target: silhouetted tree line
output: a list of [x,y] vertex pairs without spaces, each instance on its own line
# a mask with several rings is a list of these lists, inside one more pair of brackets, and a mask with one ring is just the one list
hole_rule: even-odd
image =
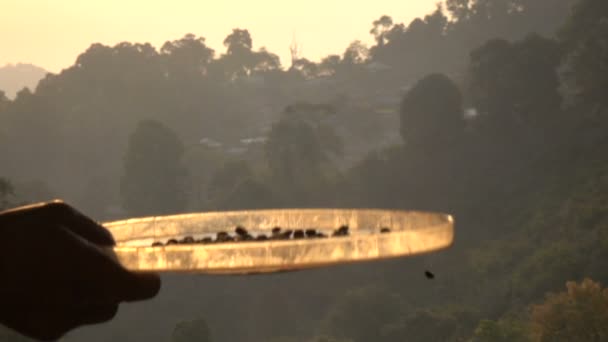
[[[86,204],[91,212],[106,215],[99,207],[119,202],[128,215],[148,215],[195,210],[219,210],[280,207],[374,207],[445,211],[456,217],[456,244],[448,251],[417,258],[245,280],[201,279],[205,292],[189,289],[164,305],[164,313],[181,312],[185,292],[193,305],[204,307],[204,318],[165,328],[175,340],[262,341],[539,341],[556,340],[556,326],[568,326],[564,340],[602,341],[604,320],[581,320],[583,310],[604,313],[608,254],[608,125],[606,94],[608,75],[608,4],[602,0],[449,0],[432,13],[405,26],[385,15],[373,22],[371,32],[376,44],[368,48],[354,41],[341,56],[330,56],[317,63],[296,55],[290,68],[282,68],[277,56],[263,49],[254,52],[249,31],[236,28],[225,40],[226,52],[218,55],[194,34],[165,44],[159,51],[147,44],[122,43],[112,47],[94,44],[68,69],[42,80],[35,91],[23,90],[13,102],[0,96],[0,157],[3,173],[11,178],[44,179],[61,195]],[[380,94],[397,93],[396,117],[388,125],[365,129],[366,124],[381,122],[380,114],[354,102],[373,99]],[[383,148],[373,147],[365,157],[349,163],[350,144],[397,132],[402,141]],[[225,145],[259,133],[265,140],[237,156],[199,140],[207,136]],[[0,205],[6,202],[12,187],[5,181],[0,182]],[[421,270],[432,266],[437,278],[426,280]],[[571,305],[568,314],[558,311],[560,303]],[[545,293],[561,291],[568,280],[567,291],[545,297]],[[179,288],[181,279],[170,283]]]

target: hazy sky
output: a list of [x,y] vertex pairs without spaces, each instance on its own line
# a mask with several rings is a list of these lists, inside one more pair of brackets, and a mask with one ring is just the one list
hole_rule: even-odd
[[314,60],[331,53],[341,53],[351,40],[359,39],[371,43],[369,32],[372,21],[384,14],[391,15],[396,22],[407,22],[416,17],[431,12],[438,0],[380,0],[376,1],[326,0],[287,1],[283,0],[217,0],[213,1],[197,0],[3,0],[0,9],[0,65],[19,62],[35,64],[55,72],[71,65],[79,54],[94,42],[112,45],[122,41],[137,42],[149,42],[158,48],[166,41],[181,38],[186,32],[207,38],[208,44],[218,52],[223,52],[222,40],[236,27],[245,28],[250,30],[256,48],[264,46],[280,56],[283,65],[289,65],[289,48],[294,32],[303,50],[303,56]]

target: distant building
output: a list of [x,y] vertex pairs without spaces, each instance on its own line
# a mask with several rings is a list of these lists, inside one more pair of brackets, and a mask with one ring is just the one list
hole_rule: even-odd
[[391,69],[391,67],[385,64],[375,61],[370,63],[365,66],[366,69],[371,72],[375,72],[386,71]]
[[203,138],[198,142],[202,145],[213,148],[218,148],[222,147],[222,143],[221,143],[210,138]]

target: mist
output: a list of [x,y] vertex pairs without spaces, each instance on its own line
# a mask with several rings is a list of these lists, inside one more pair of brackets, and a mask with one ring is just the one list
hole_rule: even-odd
[[[44,76],[35,87],[20,89],[13,98],[0,91],[0,208],[59,197],[100,222],[135,217],[206,211],[272,208],[388,208],[445,212],[455,216],[456,244],[446,251],[412,258],[265,276],[164,276],[160,296],[148,302],[122,305],[117,318],[106,324],[80,328],[61,341],[185,341],[256,342],[535,341],[556,339],[553,327],[568,321],[576,327],[566,339],[599,340],[584,334],[590,329],[578,312],[551,315],[573,287],[607,307],[591,284],[608,284],[608,118],[606,50],[608,8],[604,0],[488,0],[466,1],[448,0],[432,12],[409,23],[394,22],[390,13],[366,24],[375,42],[370,46],[354,40],[341,54],[329,55],[316,63],[304,57],[295,40],[288,61],[265,49],[254,49],[255,32],[236,27],[225,39],[222,51],[209,48],[202,32],[187,33],[159,46],[127,41],[111,47],[94,42],[68,69]],[[432,269],[436,279],[424,278],[426,269]],[[608,322],[598,323],[605,334]]]

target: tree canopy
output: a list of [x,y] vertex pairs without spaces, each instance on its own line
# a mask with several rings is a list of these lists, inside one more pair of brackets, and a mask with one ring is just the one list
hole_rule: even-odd
[[121,180],[121,192],[125,209],[132,215],[156,215],[180,212],[185,206],[184,171],[181,165],[181,158],[184,148],[180,140],[174,132],[160,122],[147,120],[139,123],[129,139],[129,144],[124,160],[124,174]]
[[462,131],[464,124],[462,97],[459,89],[449,78],[441,74],[433,74],[427,76],[416,83],[413,87],[404,97],[401,104],[401,136],[407,144],[430,147],[444,144],[450,141]]

